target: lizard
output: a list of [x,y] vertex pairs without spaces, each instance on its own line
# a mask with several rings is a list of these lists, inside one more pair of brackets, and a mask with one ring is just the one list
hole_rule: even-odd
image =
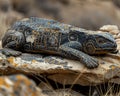
[[90,69],[97,68],[99,65],[99,61],[95,58],[90,55],[104,54],[111,53],[116,51],[117,45],[113,37],[110,33],[106,32],[102,32],[98,33],[96,31],[92,31],[77,27],[76,27],[72,25],[62,23],[55,20],[49,19],[40,18],[36,17],[30,17],[18,21],[13,24],[7,31],[2,39],[2,47],[3,45],[2,53],[3,53],[7,56],[18,56],[22,54],[22,52],[45,54],[55,55],[59,55],[67,58],[74,59],[79,61],[83,64],[88,68]]

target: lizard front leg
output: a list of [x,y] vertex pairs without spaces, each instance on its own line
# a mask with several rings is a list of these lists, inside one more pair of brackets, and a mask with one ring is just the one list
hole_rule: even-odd
[[14,50],[7,48],[3,48],[5,49],[0,49],[0,50],[2,53],[3,54],[7,56],[16,56],[14,57],[19,56],[23,53],[22,52]]
[[[2,45],[3,49],[0,50],[4,55],[9,56],[18,56],[22,54],[22,52],[19,52],[23,50],[23,46],[25,42],[25,38],[22,32],[20,32],[13,30],[8,30],[8,33],[6,33],[2,40]],[[20,51],[17,51],[18,50]]]
[[9,43],[5,46],[3,47],[5,48],[1,49],[0,50],[4,55],[9,56],[19,56],[23,53],[22,52],[14,50],[9,47],[12,47],[10,46],[15,47],[15,42],[13,41]]
[[[63,45],[61,45],[59,49],[60,49],[60,50],[63,54],[65,57],[73,58],[78,60],[82,63],[88,68],[90,69],[98,67],[99,64],[97,59],[94,58],[88,55],[81,51],[77,50],[78,48],[79,47],[80,50],[80,44],[75,42],[70,42],[68,43],[67,43]],[[73,46],[78,46],[78,47],[75,48],[76,47]],[[74,48],[73,48],[71,47],[75,47]]]

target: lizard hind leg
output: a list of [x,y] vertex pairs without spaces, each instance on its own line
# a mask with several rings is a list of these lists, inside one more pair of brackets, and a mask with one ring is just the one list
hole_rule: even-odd
[[[86,54],[83,52],[79,50],[72,48],[73,47],[68,45],[74,45],[72,44],[65,44],[60,46],[61,54],[62,54],[66,57],[70,58],[74,58],[74,59],[78,60],[88,68],[91,69],[95,68],[99,66],[99,64],[98,60],[92,57],[87,54]],[[74,43],[75,45],[78,45],[77,43],[75,44],[75,41]]]

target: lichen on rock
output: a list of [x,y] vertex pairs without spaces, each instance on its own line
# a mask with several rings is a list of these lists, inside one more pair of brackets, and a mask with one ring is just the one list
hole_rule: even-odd
[[28,79],[26,76],[22,75],[18,74],[20,75],[3,76],[1,76],[0,79],[0,95],[3,96],[47,96],[45,95],[41,92],[41,91],[32,80]]

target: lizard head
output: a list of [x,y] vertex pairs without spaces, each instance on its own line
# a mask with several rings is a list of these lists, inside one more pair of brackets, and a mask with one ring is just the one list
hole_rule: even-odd
[[21,50],[22,47],[25,41],[25,39],[23,33],[15,30],[8,30],[8,32],[6,32],[6,33],[2,39],[2,47],[4,48],[8,48],[17,50]]
[[100,33],[88,34],[87,39],[86,37],[86,42],[84,42],[84,51],[89,54],[102,54],[114,52],[116,51],[117,45],[113,37],[110,33],[104,32],[106,33]]

